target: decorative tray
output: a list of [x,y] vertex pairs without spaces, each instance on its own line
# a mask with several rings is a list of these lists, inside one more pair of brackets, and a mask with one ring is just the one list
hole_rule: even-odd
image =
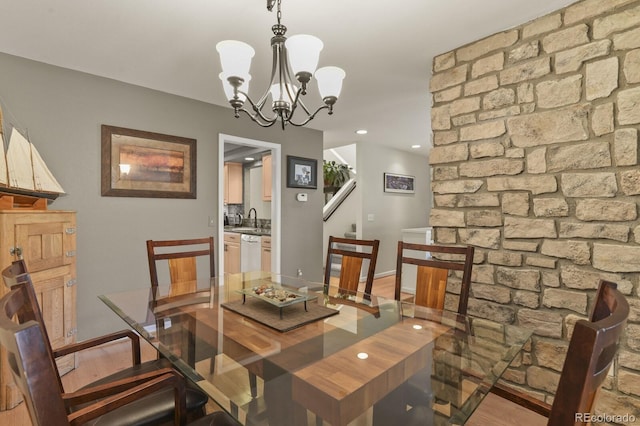
[[248,296],[260,300],[262,300],[280,308],[304,302],[318,298],[314,293],[309,294],[280,286],[272,284],[264,284],[262,285],[240,290],[237,291],[243,295],[243,300]]

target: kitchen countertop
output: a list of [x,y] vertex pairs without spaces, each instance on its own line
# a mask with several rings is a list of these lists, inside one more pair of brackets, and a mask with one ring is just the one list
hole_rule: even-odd
[[263,236],[270,236],[272,231],[268,228],[256,228],[246,227],[224,226],[224,232],[231,232],[235,233],[252,235]]

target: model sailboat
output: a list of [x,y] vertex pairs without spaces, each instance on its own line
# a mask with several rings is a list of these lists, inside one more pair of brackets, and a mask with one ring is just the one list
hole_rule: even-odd
[[[44,162],[34,145],[29,142],[14,126],[11,133],[5,155],[0,155],[0,193],[5,193],[23,195],[53,200],[65,192]],[[2,112],[0,108],[0,138],[5,147],[4,135],[2,123]]]

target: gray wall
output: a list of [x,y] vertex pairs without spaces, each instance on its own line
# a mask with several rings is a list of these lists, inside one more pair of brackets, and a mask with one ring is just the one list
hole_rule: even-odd
[[[0,53],[0,102],[3,108],[6,130],[11,125],[25,129],[67,194],[54,202],[49,209],[78,211],[78,291],[77,316],[80,339],[125,327],[123,323],[96,298],[99,294],[149,286],[145,244],[146,239],[186,238],[214,234],[216,248],[220,246],[216,228],[208,227],[208,217],[217,214],[217,154],[218,134],[222,133],[282,144],[284,165],[288,154],[322,160],[322,133],[311,129],[289,128],[284,132],[279,128],[262,129],[245,118],[235,119],[229,109]],[[102,197],[100,186],[100,127],[106,124],[197,139],[197,200]],[[320,280],[322,276],[322,215],[323,195],[321,190],[309,191],[309,201],[303,204],[295,200],[296,190],[286,188],[283,169],[282,208],[282,273],[292,275],[300,268],[308,279]],[[219,83],[212,72],[212,86]]]
[[[385,274],[395,271],[396,264],[397,242],[402,239],[401,229],[427,226],[430,212],[430,186],[429,169],[426,158],[409,152],[361,143],[357,143],[357,158],[358,184],[361,190],[362,211],[361,218],[357,225],[362,230],[361,239],[380,239],[380,245],[376,267],[376,274]],[[383,175],[386,172],[415,176],[415,194],[388,193],[383,191]],[[374,221],[367,220],[369,213],[374,215]]]

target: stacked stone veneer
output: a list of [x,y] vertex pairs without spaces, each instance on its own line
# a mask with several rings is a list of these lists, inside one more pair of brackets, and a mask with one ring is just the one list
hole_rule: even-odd
[[602,390],[597,412],[634,414],[640,420],[640,220],[638,216],[640,181],[638,134],[640,127],[640,0],[585,0],[518,27],[491,36],[434,58],[431,83],[433,146],[430,156],[434,205],[429,218],[438,244],[469,244],[477,247],[468,312],[472,315],[535,329],[532,342],[505,375],[509,383],[542,399],[552,401],[574,323],[590,313],[599,279],[614,280],[629,300],[632,310],[616,363]]

